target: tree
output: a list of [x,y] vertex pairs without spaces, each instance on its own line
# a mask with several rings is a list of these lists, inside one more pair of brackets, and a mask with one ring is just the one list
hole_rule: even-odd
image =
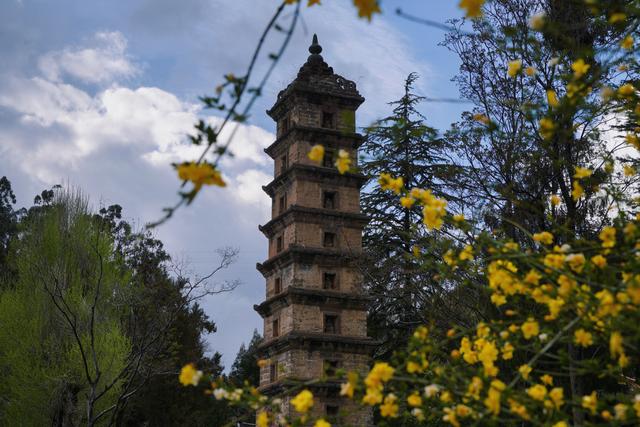
[[[616,105],[601,102],[598,90],[613,85],[617,71],[599,63],[621,32],[615,27],[603,25],[599,18],[586,11],[580,2],[547,0],[506,0],[487,3],[482,20],[473,20],[471,33],[460,26],[447,35],[443,44],[458,55],[461,61],[460,72],[454,79],[462,97],[474,103],[474,111],[463,114],[463,120],[454,125],[446,136],[458,154],[451,159],[467,173],[460,176],[458,190],[477,220],[489,228],[502,230],[507,236],[523,244],[531,243],[526,233],[548,228],[553,224],[561,224],[567,231],[566,239],[570,240],[575,234],[593,237],[606,221],[606,214],[613,200],[596,199],[592,189],[605,179],[602,169],[606,160],[617,158],[622,145],[609,139],[616,121],[612,119]],[[575,167],[589,164],[596,170],[584,197],[577,201],[572,197],[572,184]],[[530,32],[529,21],[538,13],[544,13],[550,23],[543,32]],[[585,82],[576,82],[571,66],[579,59],[586,61]],[[556,207],[548,203],[550,194],[556,194],[563,202]],[[541,123],[548,126],[552,122],[557,132],[546,132]],[[576,130],[565,131],[575,123],[581,123]],[[563,98],[569,101],[557,105],[554,100]],[[515,72],[508,74],[510,65]],[[548,116],[549,121],[539,121]]]
[[80,194],[60,192],[46,211],[28,217],[16,244],[14,257],[18,280],[0,294],[0,322],[3,326],[0,332],[0,365],[5,374],[1,393],[4,397],[3,418],[33,425],[95,425],[97,415],[115,402],[123,384],[120,373],[126,365],[131,344],[121,328],[120,320],[122,303],[127,300],[126,273],[111,255],[112,242],[88,217],[87,202]]
[[246,382],[255,386],[259,386],[259,375],[260,371],[256,354],[258,347],[262,341],[262,337],[257,330],[254,330],[253,335],[247,347],[242,343],[232,366],[229,376],[229,381],[240,386]]
[[215,326],[197,303],[202,297],[233,289],[238,282],[209,283],[215,273],[229,266],[235,260],[236,250],[230,249],[220,250],[221,261],[207,276],[198,278],[184,273],[184,267],[171,262],[161,243],[148,232],[134,232],[129,224],[122,220],[122,207],[115,205],[101,209],[98,214],[91,214],[82,195],[55,187],[36,196],[32,207],[16,219],[17,231],[8,236],[9,252],[6,263],[16,274],[7,277],[0,289],[0,320],[4,327],[0,334],[0,369],[8,374],[0,389],[3,419],[19,419],[30,425],[93,425],[100,424],[139,425],[143,423],[184,425],[208,425],[214,414],[220,417],[220,426],[228,419],[225,410],[212,404],[209,398],[178,387],[173,380],[179,369],[186,361],[195,361],[206,371],[222,373],[219,353],[206,357],[203,334],[215,332]]
[[[401,197],[401,205],[421,205],[426,228],[449,231],[452,238],[437,265],[429,260],[430,253],[417,253],[417,263],[436,269],[439,279],[476,289],[492,304],[473,325],[457,325],[445,332],[422,324],[411,336],[406,351],[400,352],[389,362],[376,362],[364,378],[351,371],[342,385],[341,395],[378,409],[383,425],[401,425],[408,422],[423,425],[537,425],[554,426],[637,425],[640,421],[640,391],[637,368],[640,313],[640,268],[637,253],[640,242],[640,224],[633,183],[639,173],[628,165],[638,162],[620,155],[619,147],[640,150],[640,97],[637,36],[640,23],[640,7],[632,1],[595,2],[567,1],[528,2],[513,0],[471,1],[459,3],[474,20],[471,33],[457,29],[449,39],[464,56],[460,83],[463,94],[478,103],[449,134],[450,142],[460,149],[455,164],[467,172],[458,190],[472,214],[469,222],[445,209],[446,202],[418,187],[405,186],[401,175],[380,175],[380,188]],[[263,427],[281,417],[281,401],[244,390],[242,394],[218,383],[211,392],[236,404],[238,395],[247,408],[263,407],[256,424]],[[317,427],[330,425],[313,412],[314,395],[301,383],[290,401],[296,411],[285,421],[296,426],[315,421]],[[613,129],[623,129],[627,135],[605,135]],[[462,248],[455,241],[463,235],[468,244]],[[363,0],[358,7],[378,3]]]
[[[417,111],[424,98],[413,94],[413,86],[417,78],[417,74],[409,74],[404,85],[405,94],[400,100],[390,103],[393,108],[391,115],[378,121],[366,129],[365,141],[361,148],[364,155],[360,162],[362,171],[370,179],[361,197],[362,211],[371,219],[364,232],[363,241],[365,259],[361,266],[367,292],[373,299],[370,309],[368,323],[371,335],[383,342],[375,356],[386,359],[400,346],[404,346],[416,326],[436,317],[446,325],[454,319],[462,319],[465,315],[459,300],[462,296],[452,293],[451,288],[432,278],[437,270],[420,264],[413,254],[420,251],[433,256],[440,251],[441,234],[421,228],[423,220],[422,208],[411,198],[400,199],[401,188],[429,188],[433,196],[447,199],[453,205],[460,204],[450,193],[451,184],[458,172],[447,156],[452,144],[439,136],[436,130],[425,125],[425,118]],[[401,176],[402,183],[396,182],[395,191],[386,191],[387,181]],[[371,185],[378,182],[382,185]]]

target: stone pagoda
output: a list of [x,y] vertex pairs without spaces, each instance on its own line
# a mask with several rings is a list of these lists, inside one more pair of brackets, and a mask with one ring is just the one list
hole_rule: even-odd
[[[260,369],[260,390],[267,394],[281,393],[300,381],[319,380],[307,387],[315,394],[313,416],[323,416],[337,425],[372,426],[371,411],[357,408],[355,404],[339,395],[340,383],[331,379],[336,369],[366,373],[375,341],[367,337],[366,312],[368,299],[363,293],[362,282],[357,263],[362,247],[362,231],[368,220],[360,211],[359,202],[360,187],[365,183],[364,175],[352,173],[340,174],[334,164],[339,149],[346,150],[355,161],[363,137],[355,132],[355,111],[365,99],[357,91],[355,83],[335,74],[320,55],[322,49],[314,35],[308,59],[300,69],[295,80],[279,93],[275,104],[267,113],[277,124],[277,140],[264,151],[274,160],[274,179],[262,189],[272,198],[272,219],[259,228],[269,240],[268,259],[256,267],[266,279],[266,300],[254,307],[264,320],[264,341],[260,348],[260,357],[269,360],[269,364]],[[322,144],[325,148],[325,157],[321,164],[313,163],[307,155],[314,144]],[[284,413],[294,413],[287,396],[283,401]]]

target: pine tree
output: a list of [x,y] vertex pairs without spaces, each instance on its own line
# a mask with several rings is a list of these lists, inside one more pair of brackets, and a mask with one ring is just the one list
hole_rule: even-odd
[[[379,351],[381,356],[390,354],[397,345],[405,342],[407,337],[418,324],[424,323],[427,316],[448,292],[433,280],[434,271],[420,270],[413,256],[414,247],[426,252],[438,245],[438,234],[424,231],[421,209],[417,206],[403,207],[398,196],[392,192],[381,190],[378,185],[368,185],[362,195],[361,202],[362,210],[370,219],[363,238],[366,257],[362,267],[367,291],[373,298],[369,316],[370,335],[384,342]],[[456,172],[447,158],[448,144],[435,130],[425,124],[425,118],[418,111],[418,106],[423,99],[412,91],[418,75],[412,73],[406,78],[403,98],[389,104],[393,107],[391,115],[378,121],[366,130],[366,140],[360,151],[365,154],[361,162],[362,171],[370,178],[370,184],[374,183],[383,172],[395,177],[402,177],[406,188],[429,189],[435,196],[446,199],[455,206],[456,201],[447,191],[449,181],[454,177]]]

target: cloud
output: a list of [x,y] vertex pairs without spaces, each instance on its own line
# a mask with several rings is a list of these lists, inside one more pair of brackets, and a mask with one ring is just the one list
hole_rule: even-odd
[[127,41],[122,33],[115,31],[113,32],[98,32],[94,34],[89,46],[78,48],[67,48],[61,51],[51,52],[41,57],[38,63],[39,68],[46,78],[52,81],[59,81],[65,76],[77,79],[83,82],[92,84],[110,82],[119,79],[133,77],[139,73],[139,68],[133,64],[126,54]]
[[[53,184],[69,182],[89,193],[95,204],[121,203],[129,220],[141,224],[158,218],[162,208],[176,202],[179,183],[168,163],[196,158],[202,148],[186,145],[185,137],[199,116],[218,126],[221,119],[200,108],[195,96],[211,92],[222,75],[229,72],[241,75],[264,25],[279,1],[221,1],[189,0],[179,6],[168,0],[133,0],[104,8],[99,15],[89,3],[64,3],[85,19],[83,28],[74,28],[68,14],[42,12],[37,14],[28,2],[16,17],[9,42],[0,40],[0,47],[12,55],[0,69],[0,170],[9,175],[23,204],[28,197]],[[404,77],[411,71],[421,72],[425,86],[430,67],[416,58],[404,37],[382,17],[370,24],[356,19],[353,7],[348,3],[328,2],[324,6],[304,9],[306,29],[300,26],[273,77],[251,113],[252,125],[241,125],[231,149],[235,156],[222,161],[223,172],[229,184],[228,188],[207,188],[189,208],[180,210],[169,222],[156,231],[171,253],[183,252],[195,259],[193,267],[199,274],[206,273],[215,259],[212,252],[219,246],[230,245],[240,247],[240,260],[222,278],[240,279],[244,284],[231,294],[218,296],[202,303],[208,314],[219,325],[219,332],[209,338],[213,350],[223,351],[225,364],[230,368],[239,344],[250,339],[254,326],[262,330],[260,317],[250,307],[264,298],[264,282],[254,265],[267,257],[267,240],[256,227],[270,218],[270,201],[260,187],[273,178],[272,162],[262,150],[274,141],[273,122],[262,112],[275,101],[277,93],[289,83],[305,60],[312,33],[317,32],[324,50],[323,56],[336,73],[355,81],[367,100],[359,111],[359,124],[365,125],[389,111],[386,103],[401,96]],[[264,55],[272,51],[282,34],[271,35]],[[110,28],[118,31],[100,31],[85,39],[87,28]],[[36,16],[39,26],[28,26],[30,17]],[[269,63],[264,57],[257,69],[258,73]]]

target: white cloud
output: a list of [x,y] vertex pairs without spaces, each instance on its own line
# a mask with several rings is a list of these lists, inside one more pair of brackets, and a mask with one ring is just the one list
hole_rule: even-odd
[[123,34],[119,32],[99,32],[94,35],[89,46],[72,49],[68,48],[61,51],[51,52],[41,57],[39,61],[39,68],[46,78],[53,81],[60,81],[65,75],[79,80],[85,83],[100,83],[111,82],[117,79],[131,77],[139,73],[139,68],[133,64],[126,54],[127,42]]

